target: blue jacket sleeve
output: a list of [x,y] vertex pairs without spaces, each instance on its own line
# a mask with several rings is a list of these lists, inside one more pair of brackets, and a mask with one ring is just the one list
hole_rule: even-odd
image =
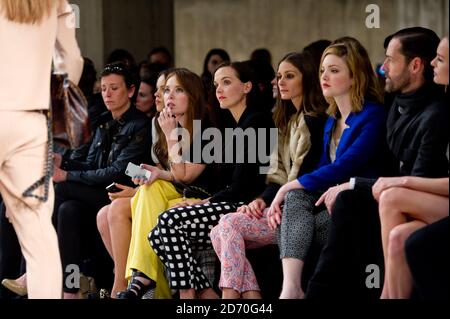
[[[336,160],[332,163],[328,163],[324,165],[324,160],[321,161],[321,166],[312,173],[301,176],[298,180],[308,191],[322,191],[346,181],[353,176],[371,176],[369,172],[373,172],[373,160],[381,151],[382,139],[385,138],[386,114],[383,107],[373,106],[366,109],[365,113],[359,115],[360,119],[359,123],[355,123],[354,127],[350,126],[348,134],[351,141],[350,145],[340,154],[338,147]],[[340,144],[345,142],[343,133]],[[327,158],[327,154],[323,154],[322,159]],[[328,152],[328,147],[323,148]]]

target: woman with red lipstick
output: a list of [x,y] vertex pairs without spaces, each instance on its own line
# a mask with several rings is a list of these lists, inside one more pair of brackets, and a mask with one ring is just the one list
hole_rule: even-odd
[[[204,250],[211,249],[211,243],[209,233],[223,215],[234,211],[244,203],[248,203],[263,190],[265,177],[260,171],[265,165],[261,159],[256,158],[256,162],[252,160],[252,154],[259,154],[257,143],[244,142],[243,154],[238,154],[238,146],[234,139],[225,141],[222,153],[226,159],[230,153],[234,154],[233,161],[218,165],[221,176],[221,180],[225,182],[225,186],[211,197],[202,201],[190,201],[184,202],[164,212],[159,216],[157,225],[149,235],[150,243],[157,255],[164,263],[170,275],[170,285],[172,289],[179,289],[181,299],[206,298],[214,298],[218,297],[212,288],[212,284],[206,277],[193,254],[194,250]],[[244,131],[256,132],[256,142],[261,131],[266,131],[265,137],[269,137],[269,129],[273,127],[273,122],[268,112],[259,112],[258,107],[255,103],[256,88],[251,69],[247,62],[235,62],[221,64],[214,73],[214,84],[216,88],[216,96],[220,103],[221,108],[228,110],[236,123],[233,132],[238,133]]]
[[239,206],[237,213],[227,214],[211,232],[211,240],[214,248],[221,261],[221,274],[219,286],[223,289],[223,299],[232,299],[239,298],[250,299],[261,298],[260,291],[253,269],[246,257],[245,249],[250,248],[256,248],[271,244],[276,244],[276,232],[269,229],[266,215],[268,207],[282,185],[312,171],[317,165],[321,155],[324,125],[326,120],[326,111],[327,104],[321,92],[320,85],[317,75],[319,71],[318,63],[310,52],[289,53],[280,61],[276,79],[278,91],[277,107],[274,116],[276,125],[278,129],[278,156],[274,159],[277,166],[275,171],[266,178],[268,185],[262,193],[248,205]]
[[280,298],[285,299],[303,298],[304,294],[301,286],[304,261],[310,251],[312,244],[315,243],[322,247],[327,239],[328,227],[332,207],[316,206],[326,199],[327,193],[321,196],[328,188],[346,181],[352,176],[379,176],[381,168],[379,155],[383,153],[383,137],[385,136],[386,114],[384,109],[381,105],[383,96],[366,50],[356,39],[347,37],[336,41],[326,49],[321,59],[320,78],[323,94],[330,104],[328,110],[329,118],[325,126],[322,156],[317,169],[309,174],[305,174],[281,187],[272,203],[268,213],[268,222],[271,229],[277,230],[284,277]]

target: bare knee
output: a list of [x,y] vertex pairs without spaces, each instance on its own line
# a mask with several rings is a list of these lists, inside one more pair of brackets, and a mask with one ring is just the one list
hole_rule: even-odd
[[109,223],[113,223],[125,219],[130,219],[131,217],[131,209],[130,198],[120,198],[115,200],[111,203],[107,218]]
[[98,231],[102,234],[105,233],[106,230],[108,226],[108,213],[110,205],[107,205],[100,209],[100,210],[97,215],[96,219]]
[[392,256],[399,256],[404,254],[404,251],[405,243],[407,239],[413,231],[411,228],[408,224],[402,224],[395,227],[390,231],[389,236],[389,255]]
[[399,196],[401,195],[402,190],[403,189],[394,187],[395,188],[390,188],[382,192],[382,193],[379,200],[379,207],[380,215],[382,216],[386,216],[393,213],[393,212],[398,211]]

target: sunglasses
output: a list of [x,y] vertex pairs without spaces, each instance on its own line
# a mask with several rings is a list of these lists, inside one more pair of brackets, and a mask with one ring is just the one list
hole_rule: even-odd
[[124,67],[118,66],[107,66],[104,68],[104,72],[125,72],[127,71]]

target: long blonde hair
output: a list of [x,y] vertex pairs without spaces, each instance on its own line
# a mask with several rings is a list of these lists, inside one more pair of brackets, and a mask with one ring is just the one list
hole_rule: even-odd
[[0,0],[0,13],[4,14],[8,20],[19,23],[24,24],[39,24],[44,18],[49,16],[53,7],[61,0]]

